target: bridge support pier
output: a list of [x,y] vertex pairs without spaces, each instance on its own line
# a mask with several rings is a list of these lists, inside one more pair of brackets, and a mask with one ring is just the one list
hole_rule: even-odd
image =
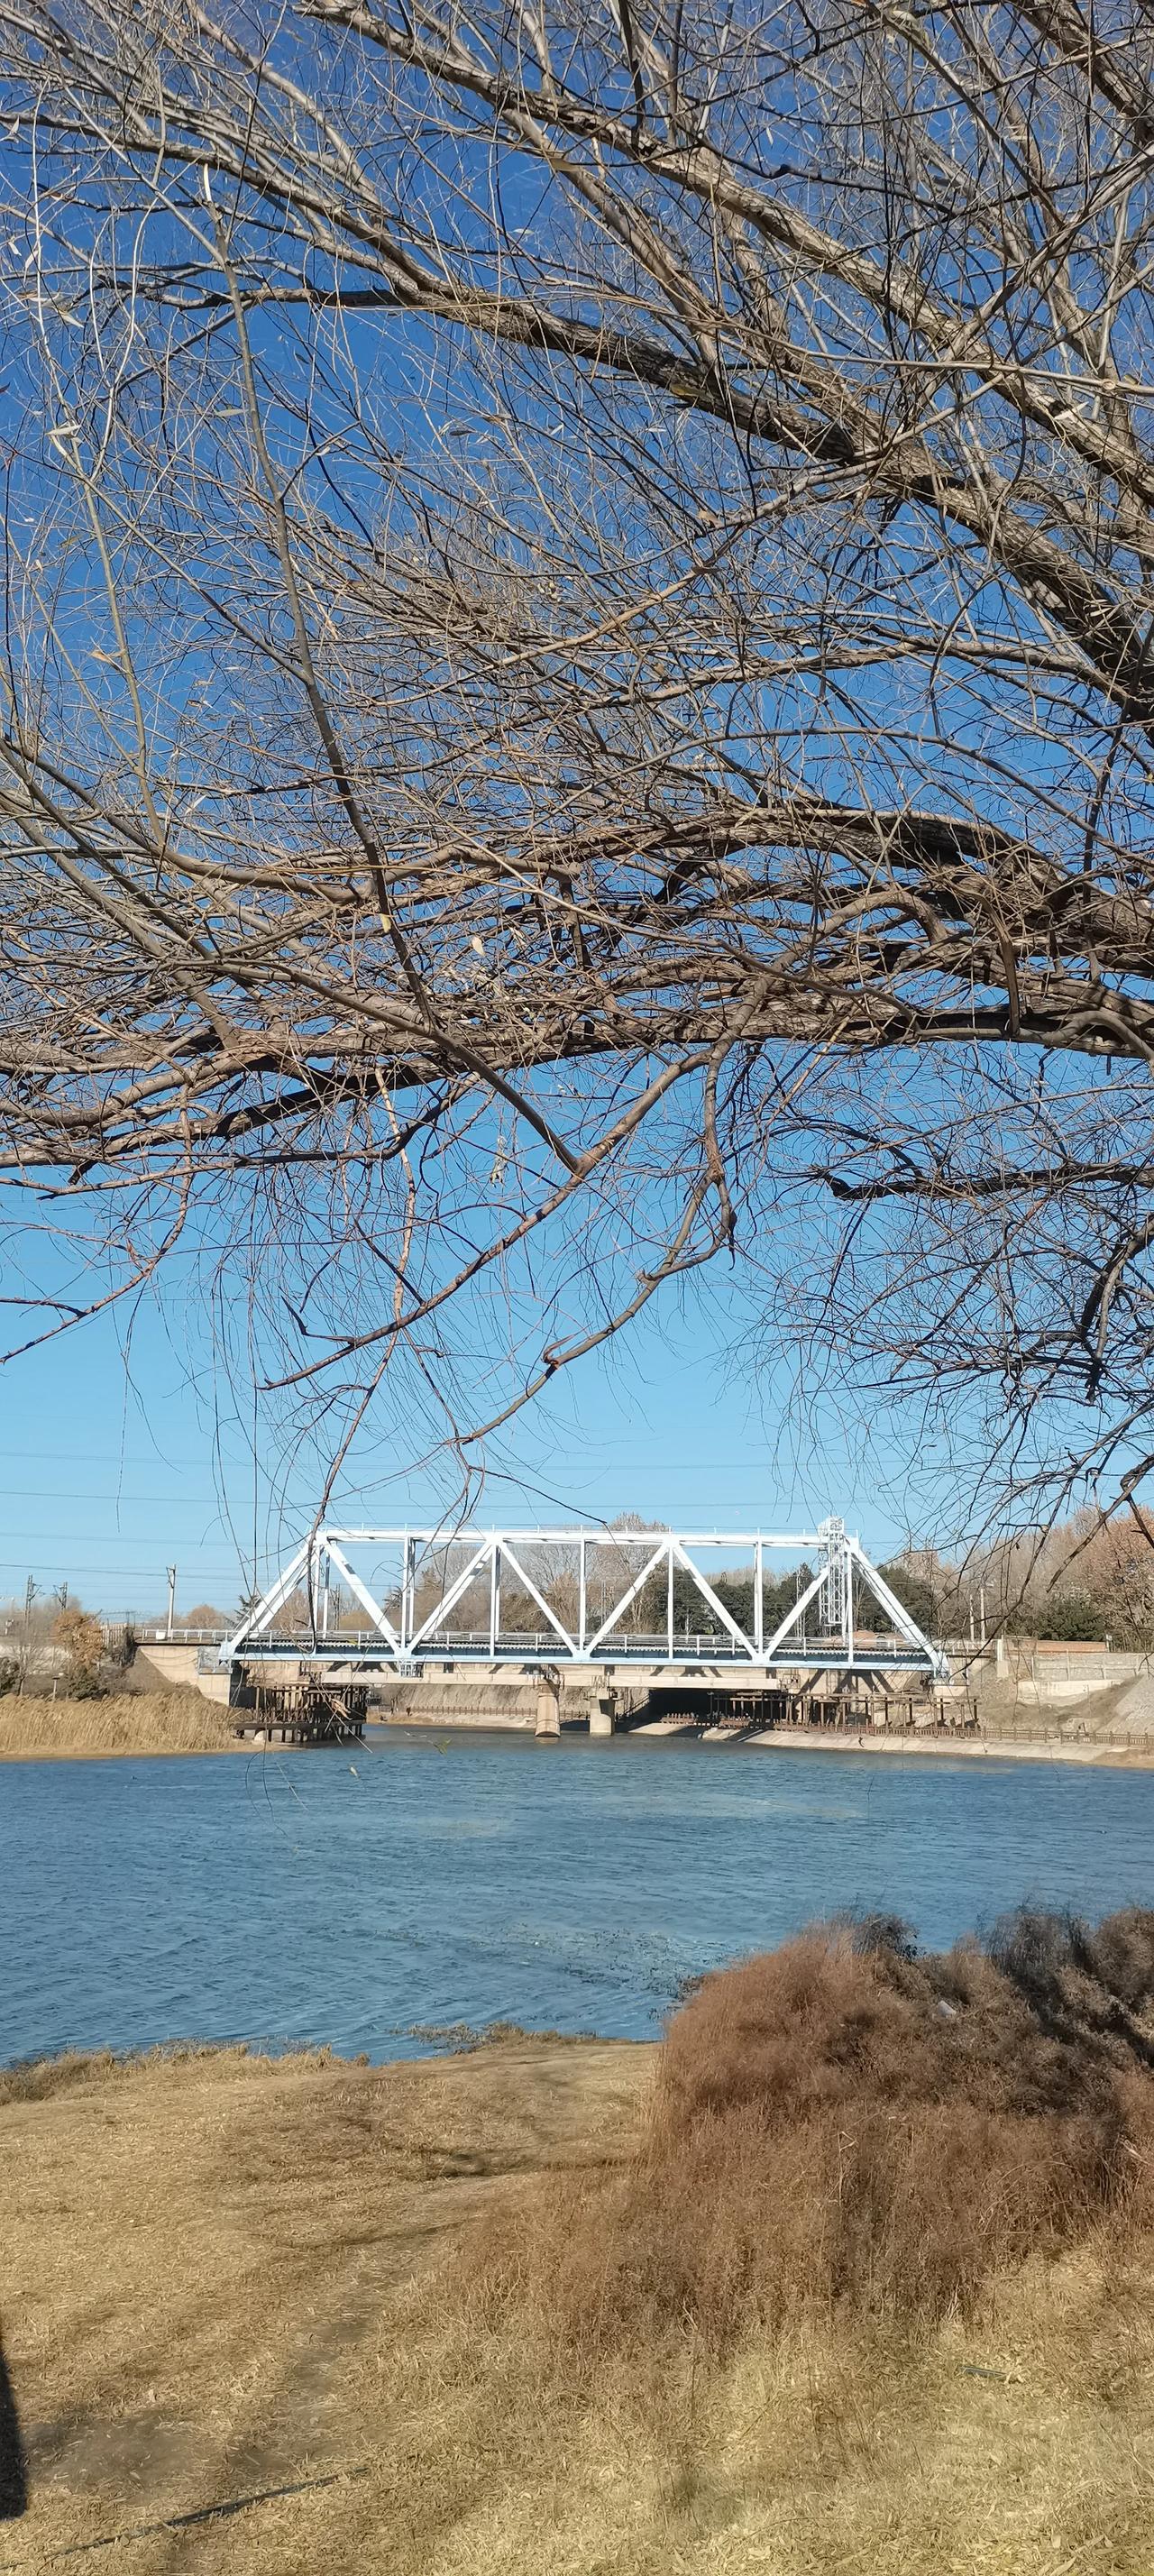
[[614,1731],[616,1694],[612,1691],[594,1695],[590,1704],[589,1727],[590,1736],[611,1736]]
[[556,1677],[541,1675],[537,1682],[535,1736],[539,1739],[558,1739],[560,1735],[560,1686]]

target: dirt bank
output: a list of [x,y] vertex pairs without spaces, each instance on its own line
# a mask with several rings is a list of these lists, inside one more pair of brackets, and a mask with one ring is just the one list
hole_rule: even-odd
[[[274,2062],[226,2052],[120,2068],[100,2059],[1,2090],[3,2340],[28,2452],[30,2502],[24,2519],[0,2525],[0,2566],[42,2570],[61,2552],[116,2535],[97,2563],[117,2576],[524,2576],[835,2576],[1108,2576],[1143,2576],[1154,2522],[1154,2285],[1148,2249],[1084,2248],[994,2286],[976,2319],[918,2336],[881,2323],[867,2335],[814,2327],[742,2350],[721,2369],[691,2355],[652,2378],[606,2357],[581,2380],[546,2371],[482,2300],[470,2315],[456,2293],[480,2242],[518,2247],[520,2210],[541,2195],[598,2189],[607,2170],[631,2163],[657,2052],[620,2043],[512,2044],[456,2059],[375,2069],[316,2058]],[[164,2520],[247,2498],[236,2515],[164,2527]]]

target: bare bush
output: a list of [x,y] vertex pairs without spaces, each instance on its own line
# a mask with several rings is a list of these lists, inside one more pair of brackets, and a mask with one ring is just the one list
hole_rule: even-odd
[[78,1699],[97,1697],[102,1691],[101,1668],[105,1654],[105,1639],[102,1623],[96,1615],[85,1611],[78,1603],[62,1608],[56,1619],[52,1631],[55,1644],[64,1652],[66,1692],[70,1697]]

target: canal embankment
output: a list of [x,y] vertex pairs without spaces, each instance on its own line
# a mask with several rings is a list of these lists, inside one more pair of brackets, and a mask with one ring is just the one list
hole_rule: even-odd
[[[757,1749],[784,1750],[972,1761],[1009,1761],[1154,1767],[1154,1743],[1145,1735],[1128,1741],[1055,1735],[990,1737],[974,1732],[883,1732],[875,1730],[823,1730],[799,1726],[751,1731],[737,1739]],[[736,1740],[717,1729],[708,1740],[719,1742]]]

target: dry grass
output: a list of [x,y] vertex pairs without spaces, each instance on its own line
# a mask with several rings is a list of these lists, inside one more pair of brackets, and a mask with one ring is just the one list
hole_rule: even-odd
[[[1136,2174],[1144,2169],[1146,1928],[1130,1917],[1095,1962],[1068,1933],[1034,1925],[1003,1958],[917,1964],[828,1935],[710,1981],[675,2021],[664,2055],[620,2044],[506,2045],[427,2064],[378,2068],[217,2052],[73,2069],[67,2082],[0,2107],[7,2352],[33,2449],[30,2515],[0,2538],[0,2561],[46,2567],[53,2551],[282,2482],[337,2477],[225,2521],[120,2542],[99,2557],[119,2576],[626,2576],[1149,2576],[1154,2562],[1154,2235]],[[921,2293],[903,2250],[906,2198],[882,2189],[874,2276],[859,2262],[866,2199],[838,2234],[867,2101],[884,2112],[893,2149],[951,2103],[1035,2137],[1010,2225],[976,2262],[967,2217],[960,2281]],[[807,2179],[789,2150],[796,2128],[846,2137],[847,2162]],[[667,2246],[663,2272],[649,2252],[623,2295],[623,2230],[640,2226],[643,2192],[655,2206],[643,2244]],[[750,2214],[757,2206],[779,2270],[788,2251],[790,2292],[769,2303]],[[819,2286],[801,2278],[822,2193],[829,2204]],[[970,1980],[964,2011],[940,2014],[946,1976]],[[594,2277],[617,2285],[595,2315],[586,2292]],[[947,2159],[945,2201],[971,2209]]]
[[[71,2080],[0,2106],[4,2343],[31,2454],[32,2511],[0,2538],[0,2556],[39,2566],[41,2553],[211,2500],[368,2460],[381,2544],[366,2561],[343,2487],[255,2521],[125,2548],[124,2568],[245,2567],[250,2552],[272,2548],[271,2566],[411,2568],[455,2495],[474,2497],[488,2473],[460,2424],[467,2345],[447,2313],[444,2280],[481,2211],[496,2200],[513,2212],[526,2177],[627,2149],[632,2112],[654,2052],[609,2045],[550,2047],[510,2044],[466,2056],[380,2070],[335,2061],[262,2059],[239,2052],[159,2054],[134,2063],[71,2068]],[[397,2467],[425,2445],[424,2467],[386,2510]],[[299,2512],[301,2559],[291,2553]]]
[[251,2061],[263,2067],[274,2063],[284,2067],[322,2067],[336,2063],[357,2066],[369,2063],[365,2055],[349,2061],[335,2061],[330,2047],[300,2052],[272,2061],[245,2043],[177,2043],[134,2052],[94,2051],[65,2051],[56,2056],[18,2061],[0,2067],[0,2106],[41,2101],[80,2086],[89,2088],[117,2083],[135,2083],[171,2068],[211,2064],[214,2073]]
[[0,1759],[86,1758],[136,1754],[217,1752],[238,1750],[231,1712],[191,1689],[171,1692],[111,1694],[104,1699],[78,1700],[7,1696],[0,1699]]

